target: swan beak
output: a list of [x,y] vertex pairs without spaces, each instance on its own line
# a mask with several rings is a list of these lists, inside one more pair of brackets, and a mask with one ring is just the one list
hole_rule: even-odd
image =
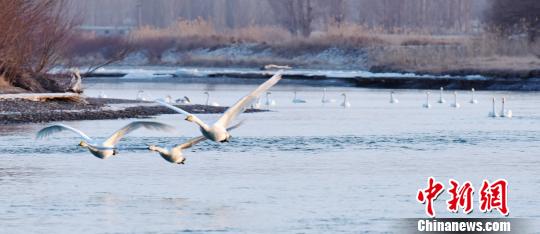
[[186,117],[185,120],[191,122],[193,121],[193,117],[194,116],[190,115]]
[[183,165],[185,164],[186,159],[185,158],[183,159],[179,162],[176,164],[179,164],[180,166],[180,164]]
[[115,156],[118,155],[118,152],[115,148],[113,151],[113,155]]

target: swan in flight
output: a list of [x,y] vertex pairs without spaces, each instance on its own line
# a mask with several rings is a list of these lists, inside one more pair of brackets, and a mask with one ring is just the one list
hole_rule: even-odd
[[392,91],[391,90],[390,97],[390,103],[394,104],[395,102],[395,104],[399,103],[399,100],[398,99],[394,97],[394,93],[396,92]]
[[475,97],[475,90],[473,87],[471,90],[471,98],[470,103],[473,104],[477,104],[478,102],[478,101]]
[[77,94],[83,93],[82,84],[82,79],[79,70],[75,68],[72,72],[72,78],[70,82],[69,89],[68,91],[75,93],[79,93]]
[[344,97],[342,104],[341,102],[341,107],[346,108],[352,107],[351,106],[351,105],[346,94],[344,93],[340,94]]
[[504,96],[502,99],[502,106],[501,110],[500,117],[507,118],[512,118],[513,116],[513,114],[511,110],[505,110],[505,105],[506,99]]
[[[206,140],[206,137],[202,136],[198,136],[200,137],[193,138],[183,144],[177,145],[170,149],[160,147],[153,145],[151,145],[147,148],[151,151],[157,152],[162,158],[171,163],[178,164],[184,164],[185,160],[186,160],[184,156],[182,151],[191,147],[201,142]],[[228,132],[240,126],[244,122],[241,122],[227,129]]]
[[184,97],[176,100],[175,102],[178,104],[191,104],[191,99],[190,101],[189,97],[185,96]]
[[492,99],[492,111],[487,115],[492,118],[496,118],[499,117],[499,116],[496,111],[495,108],[495,104],[496,100],[494,96]]
[[101,159],[106,159],[111,156],[118,154],[115,146],[124,136],[142,127],[153,130],[170,131],[174,129],[172,126],[160,123],[148,121],[135,121],[125,126],[114,133],[107,139],[103,142],[98,142],[91,138],[81,131],[72,127],[66,125],[60,124],[53,125],[42,129],[37,133],[36,138],[41,139],[45,138],[52,134],[63,131],[70,131],[75,133],[79,135],[83,140],[79,144],[80,147],[88,149],[93,155]]
[[453,96],[454,94],[454,101],[451,105],[451,107],[456,108],[460,108],[460,103],[458,103],[457,98],[457,92],[454,91]]
[[268,110],[270,106],[276,106],[276,102],[275,100],[270,98],[271,93],[272,94],[271,92],[267,92],[266,95],[266,100],[265,104]]
[[298,92],[294,91],[294,97],[292,101],[294,103],[307,103],[307,101],[299,98],[297,97],[297,93]]
[[136,100],[139,101],[147,101],[147,99],[143,90],[139,90],[136,96]]
[[208,107],[208,105],[217,107],[221,105],[220,104],[216,102],[211,102],[210,104],[210,93],[207,91],[206,91],[203,93],[207,96],[206,98],[205,105],[207,105]]
[[430,95],[431,94],[428,90],[428,92],[426,92],[426,101],[423,105],[423,109],[424,108],[428,109],[431,108],[431,105],[429,101]]
[[101,99],[107,98],[107,96],[104,91],[100,91],[99,96],[98,94],[98,98],[103,98]]
[[440,87],[440,96],[438,102],[438,103],[442,103],[441,104],[446,102],[447,101],[443,98],[443,94],[444,88],[442,87]]
[[337,101],[334,99],[329,99],[326,97],[327,89],[325,88],[324,87],[323,92],[322,103],[334,103]]
[[242,112],[257,98],[263,93],[276,84],[281,78],[282,71],[279,71],[273,76],[250,93],[242,98],[232,106],[228,108],[224,114],[214,123],[212,125],[208,125],[201,120],[196,116],[181,109],[156,99],[158,103],[187,116],[185,120],[197,124],[200,128],[201,133],[208,139],[217,142],[227,142],[230,140],[231,136],[227,129],[227,128],[241,112]]

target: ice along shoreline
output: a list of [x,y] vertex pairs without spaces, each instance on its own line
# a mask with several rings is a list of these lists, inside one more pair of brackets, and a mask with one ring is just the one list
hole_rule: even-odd
[[[534,91],[540,91],[540,69],[527,72],[507,72],[487,71],[483,73],[490,76],[476,75],[469,75],[472,71],[453,71],[451,75],[437,74],[423,74],[392,72],[374,72],[347,70],[324,70],[295,69],[285,71],[283,79],[307,85],[320,85],[329,84],[335,86],[349,86],[369,88],[408,89],[437,89],[441,87],[458,90],[469,90],[473,88],[480,90]],[[136,80],[140,81],[164,78],[173,79],[196,79],[202,82],[210,82],[219,78],[236,79],[267,79],[272,76],[273,71],[263,71],[255,69],[237,68],[193,68],[153,67],[133,69],[129,67],[114,67],[99,70],[91,74],[84,74],[86,78],[117,79],[124,81]]]

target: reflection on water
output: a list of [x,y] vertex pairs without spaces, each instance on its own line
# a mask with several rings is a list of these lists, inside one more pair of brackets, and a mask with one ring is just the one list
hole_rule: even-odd
[[[278,104],[271,112],[240,115],[247,123],[233,132],[232,142],[225,144],[204,142],[186,151],[187,161],[183,166],[169,164],[156,154],[144,149],[150,144],[173,146],[200,134],[199,130],[178,115],[161,115],[154,120],[177,126],[177,132],[165,133],[143,130],[134,132],[120,142],[120,155],[106,160],[97,159],[76,145],[81,140],[71,133],[61,133],[46,140],[35,141],[34,135],[44,124],[0,126],[0,224],[4,233],[198,233],[221,232],[228,233],[389,232],[400,218],[424,217],[423,207],[415,201],[414,195],[430,175],[443,182],[453,177],[459,181],[469,180],[477,186],[484,179],[506,178],[510,183],[509,204],[511,217],[530,217],[538,219],[540,179],[540,133],[540,93],[478,92],[479,105],[470,105],[464,92],[461,97],[462,109],[455,109],[434,103],[431,110],[422,109],[423,91],[417,90],[395,92],[400,104],[389,104],[389,90],[377,90],[328,87],[327,97],[337,99],[338,103],[321,105],[321,88],[285,85],[273,88],[272,96]],[[171,95],[175,98],[187,95],[197,103],[205,102],[204,90],[212,88],[212,100],[229,105],[251,89],[254,85],[212,85],[173,83],[103,83],[95,82],[85,94],[96,97],[103,90],[109,97],[134,98],[139,88],[155,97]],[[100,140],[132,120],[76,121],[67,123]],[[489,100],[492,96],[509,98],[508,104],[516,115],[514,119],[491,119],[486,116],[491,108]],[[444,197],[434,205],[441,217],[464,217],[445,212]],[[352,104],[352,109],[339,108],[341,92],[346,92]],[[293,90],[299,90],[308,104],[298,105],[292,104]],[[200,115],[201,120],[213,122],[219,115]],[[474,217],[497,217],[497,214],[484,214],[474,211]]]

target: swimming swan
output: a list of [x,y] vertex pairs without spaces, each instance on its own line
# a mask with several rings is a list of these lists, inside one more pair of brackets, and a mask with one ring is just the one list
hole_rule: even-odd
[[495,103],[496,101],[494,96],[492,99],[492,111],[487,115],[492,118],[496,118],[499,117],[499,116],[496,111],[495,108]]
[[460,108],[460,103],[457,102],[457,92],[455,92],[453,93],[454,97],[454,103],[451,104],[451,107],[456,108]]
[[99,96],[98,94],[98,98],[103,98],[101,99],[107,98],[107,96],[104,91],[100,91]]
[[210,94],[208,91],[204,92],[205,95],[206,93],[207,99],[206,97],[205,105],[209,106],[208,105],[217,107],[221,105],[220,104],[216,102],[211,102],[210,104]]
[[257,98],[263,93],[276,84],[281,78],[282,71],[280,71],[271,78],[262,84],[249,94],[243,97],[235,104],[227,109],[227,110],[215,123],[210,126],[205,123],[196,116],[176,107],[159,100],[156,100],[158,103],[187,116],[185,120],[194,123],[198,125],[203,136],[210,140],[217,142],[227,142],[230,140],[231,136],[226,129],[238,115],[242,112]]
[[272,94],[271,92],[267,92],[266,95],[266,100],[265,104],[267,107],[268,110],[270,106],[276,106],[276,101],[270,98],[271,93]]
[[390,103],[395,104],[399,103],[399,100],[398,99],[394,97],[394,91],[391,91],[390,96]]
[[478,101],[475,97],[475,90],[473,87],[471,90],[471,98],[470,103],[473,104],[477,104],[478,102]]
[[93,155],[101,159],[106,159],[111,156],[118,154],[115,146],[124,136],[142,127],[153,130],[172,131],[173,127],[172,126],[160,123],[147,121],[135,121],[125,126],[114,133],[106,140],[103,142],[97,142],[91,138],[81,131],[72,127],[66,125],[60,124],[53,125],[42,129],[37,133],[36,138],[41,139],[45,138],[52,134],[63,131],[70,131],[75,133],[82,137],[83,140],[78,145],[83,148],[87,148]]
[[323,96],[321,102],[324,103],[334,103],[337,101],[334,99],[327,99],[326,97],[326,93],[327,89],[325,87],[323,90]]
[[[193,138],[183,144],[177,145],[170,149],[171,150],[167,149],[153,145],[151,145],[147,148],[151,151],[157,152],[162,158],[171,163],[178,164],[184,164],[186,159],[184,156],[182,151],[191,147],[207,139],[203,136],[198,136],[200,137]],[[242,122],[227,129],[228,132],[240,126]]]
[[297,98],[297,93],[298,92],[294,91],[294,97],[292,101],[294,103],[307,103],[307,101],[299,98]]
[[352,107],[351,106],[350,102],[349,102],[346,94],[344,93],[342,93],[342,95],[344,98],[342,104],[341,102],[341,107],[346,108]]
[[423,109],[424,108],[428,109],[431,108],[431,104],[429,102],[430,94],[429,90],[427,93],[426,91],[426,101],[423,105]]
[[507,118],[512,118],[513,116],[513,114],[511,110],[505,110],[505,106],[506,98],[503,97],[502,100],[502,106],[501,110],[500,117]]
[[185,96],[184,97],[176,100],[175,102],[179,104],[191,104],[191,99],[190,101],[189,97]]
[[136,96],[136,100],[139,101],[145,101],[148,99],[145,96],[145,94],[143,90],[139,90]]
[[440,87],[440,97],[438,101],[438,103],[442,103],[441,104],[446,102],[444,98],[443,99],[443,94],[444,88],[442,87]]
[[258,97],[255,102],[251,105],[251,109],[260,109],[262,105],[261,102],[260,97]]
[[165,101],[168,103],[172,103],[172,96],[171,95],[167,95],[165,98]]

